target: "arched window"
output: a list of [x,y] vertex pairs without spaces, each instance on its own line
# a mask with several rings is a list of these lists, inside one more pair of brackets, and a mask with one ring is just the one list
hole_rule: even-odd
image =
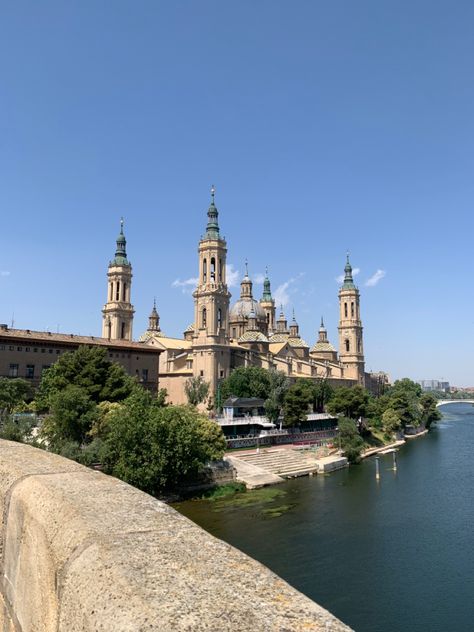
[[361,342],[359,338],[357,341],[357,350],[359,354],[361,351]]
[[346,352],[349,352],[350,350],[350,343],[349,339],[346,339],[345,342],[345,348]]
[[351,302],[351,317],[354,318],[355,313],[354,306],[354,302]]
[[218,329],[220,329],[222,325],[222,313],[220,307],[217,312],[217,325]]
[[270,322],[270,314],[271,313],[267,312],[266,316],[267,322],[267,326]]
[[121,324],[121,339],[124,339],[125,337],[125,324],[123,321]]
[[109,341],[111,339],[112,325],[110,321],[110,319],[107,326],[108,328],[108,337]]
[[202,273],[203,283],[205,284],[207,281],[207,259],[204,259],[203,262],[203,268]]
[[219,280],[221,283],[223,279],[222,272],[222,259],[219,259]]
[[344,303],[344,313],[346,319],[348,316],[348,310],[347,303]]
[[119,301],[120,299],[120,283],[121,282],[117,281],[116,286],[116,301]]
[[110,301],[114,300],[113,299],[113,282],[111,282],[110,285]]
[[232,338],[235,339],[236,337],[236,329],[234,326],[232,329]]
[[203,328],[207,326],[207,312],[206,308],[203,308],[202,311],[202,326]]
[[214,257],[211,258],[210,267],[210,275],[211,281],[215,282],[216,261]]

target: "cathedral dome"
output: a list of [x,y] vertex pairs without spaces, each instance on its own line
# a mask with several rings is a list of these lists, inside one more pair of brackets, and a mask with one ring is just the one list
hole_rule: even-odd
[[255,313],[256,319],[258,321],[266,321],[266,317],[265,312],[258,301],[250,297],[245,297],[237,300],[230,309],[229,314],[229,318],[230,322],[235,321],[241,321],[247,319],[252,311]]

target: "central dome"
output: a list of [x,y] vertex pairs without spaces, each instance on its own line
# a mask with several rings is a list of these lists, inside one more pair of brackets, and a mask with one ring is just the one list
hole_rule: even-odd
[[249,314],[253,311],[255,314],[257,321],[259,320],[266,321],[266,317],[265,312],[258,301],[250,297],[239,298],[230,309],[229,316],[229,321],[240,321],[248,318]]

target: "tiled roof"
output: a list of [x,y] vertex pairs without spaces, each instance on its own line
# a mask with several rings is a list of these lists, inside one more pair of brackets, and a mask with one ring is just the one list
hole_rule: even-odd
[[287,333],[274,333],[270,338],[270,343],[283,342],[287,342],[289,338],[289,334]]
[[159,351],[150,347],[142,342],[136,342],[124,340],[110,340],[106,338],[91,336],[85,336],[73,334],[67,334],[28,330],[4,328],[0,328],[0,338],[7,338],[13,340],[18,340],[34,342],[49,342],[53,344],[64,344],[72,346],[83,344],[97,346],[104,346],[108,348],[117,348],[143,351],[148,352],[155,352]]
[[184,333],[190,332],[194,331],[195,327],[195,323],[192,323],[186,328]]
[[301,338],[295,338],[290,337],[288,338],[288,342],[292,347],[299,348],[309,348],[309,345]]
[[268,342],[267,337],[262,333],[258,331],[246,331],[238,340],[239,343],[244,342]]
[[334,352],[336,351],[332,344],[330,342],[322,341],[317,341],[313,347],[312,346],[311,352]]

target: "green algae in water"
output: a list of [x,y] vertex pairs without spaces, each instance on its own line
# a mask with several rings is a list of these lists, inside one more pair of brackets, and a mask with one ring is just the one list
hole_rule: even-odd
[[296,506],[295,504],[288,504],[286,505],[280,505],[280,506],[263,509],[261,513],[265,516],[263,517],[272,518],[279,517]]
[[228,497],[217,500],[212,503],[212,511],[218,512],[236,508],[256,506],[273,502],[282,498],[286,495],[286,492],[277,488],[271,487],[267,487],[235,494],[230,497]]

